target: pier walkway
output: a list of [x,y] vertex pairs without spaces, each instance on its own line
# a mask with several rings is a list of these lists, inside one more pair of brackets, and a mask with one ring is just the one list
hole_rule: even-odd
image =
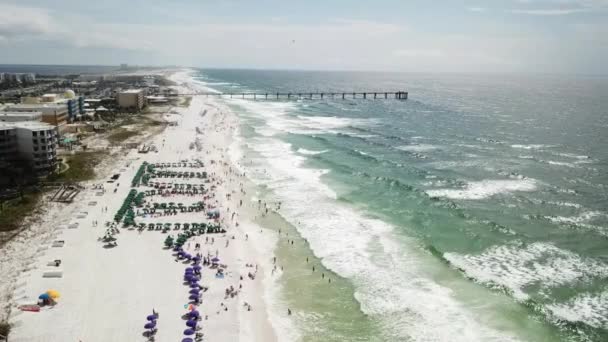
[[383,91],[371,91],[367,92],[278,92],[274,93],[246,92],[207,92],[185,93],[179,93],[172,96],[203,96],[210,97],[252,99],[277,100],[282,99],[292,100],[303,99],[388,99],[407,100],[408,96],[408,92],[402,91],[391,92]]

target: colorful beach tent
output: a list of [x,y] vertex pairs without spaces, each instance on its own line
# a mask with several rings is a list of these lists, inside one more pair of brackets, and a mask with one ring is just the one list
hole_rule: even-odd
[[46,293],[47,294],[53,299],[56,299],[60,297],[60,293],[58,291],[54,290],[47,290]]

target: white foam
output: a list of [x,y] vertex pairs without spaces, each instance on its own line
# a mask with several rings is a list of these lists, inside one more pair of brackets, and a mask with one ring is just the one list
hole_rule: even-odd
[[551,165],[563,166],[573,168],[577,168],[578,166],[572,163],[556,161],[548,160],[547,163]]
[[308,155],[316,155],[325,153],[329,150],[324,150],[318,151],[308,150],[303,148],[299,148],[297,151],[298,153]]
[[396,147],[397,149],[405,151],[416,152],[423,152],[435,150],[441,148],[438,146],[427,144],[415,144],[413,145],[408,145],[400,146]]
[[555,152],[554,155],[562,156],[563,157],[581,160],[587,160],[591,159],[589,156],[585,155],[580,155],[569,153]]
[[257,132],[265,136],[270,137],[284,132],[296,134],[310,134],[329,133],[336,134],[341,132],[346,128],[350,126],[355,127],[368,126],[373,125],[376,121],[369,119],[364,119],[348,118],[294,115],[289,115],[297,110],[301,104],[292,102],[260,102],[244,99],[226,99],[229,103],[237,105],[246,110],[250,116],[260,119],[264,119],[264,125],[255,128]]
[[535,284],[545,287],[554,287],[596,277],[608,277],[608,265],[598,260],[582,257],[572,252],[558,248],[552,244],[538,242],[529,245],[521,246],[513,244],[490,247],[479,255],[463,255],[456,253],[445,253],[444,257],[453,265],[462,270],[469,276],[482,283],[493,284],[504,286],[512,291],[515,298],[523,301],[529,297],[523,290],[525,286]]
[[543,148],[550,147],[551,147],[551,145],[537,144],[531,144],[527,145],[519,144],[514,144],[510,146],[513,148],[531,150],[539,150]]
[[608,229],[594,224],[590,223],[594,218],[601,216],[606,216],[606,213],[601,212],[597,211],[589,211],[581,214],[577,216],[543,216],[552,222],[559,224],[564,224],[571,225],[588,229],[596,232],[604,236],[608,236]]
[[552,315],[560,319],[575,322],[581,322],[596,328],[604,329],[608,329],[608,291],[604,291],[598,294],[583,293],[577,296],[565,303],[546,305]]
[[440,286],[431,279],[424,276],[425,268],[419,264],[419,256],[414,256],[411,249],[405,249],[393,234],[393,227],[385,222],[367,217],[354,209],[337,202],[335,193],[321,181],[321,176],[328,171],[303,168],[305,158],[295,153],[289,144],[270,137],[248,139],[247,144],[262,157],[252,159],[253,163],[245,164],[253,170],[247,172],[256,183],[266,185],[282,204],[281,213],[287,220],[295,225],[300,233],[309,243],[315,255],[322,259],[323,264],[341,276],[350,279],[356,287],[355,296],[366,314],[380,316],[386,323],[387,334],[398,340],[501,341],[513,340],[508,334],[485,326],[469,309],[463,306],[453,298],[450,289]]
[[334,117],[312,116],[303,116],[300,115],[297,117],[301,120],[303,125],[310,128],[321,130],[335,130],[341,128],[345,128],[349,126],[368,126],[374,123],[374,120],[368,119],[360,119],[341,117]]
[[462,189],[445,189],[427,190],[426,192],[429,196],[436,197],[444,197],[452,199],[477,200],[487,198],[498,194],[519,191],[532,191],[536,190],[536,182],[532,179],[526,178],[528,179],[508,180],[486,180],[474,182],[470,182]]

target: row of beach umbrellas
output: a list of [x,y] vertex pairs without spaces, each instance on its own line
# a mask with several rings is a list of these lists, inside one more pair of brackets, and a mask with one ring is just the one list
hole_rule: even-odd
[[[196,273],[200,273],[201,268],[200,263],[201,259],[199,255],[193,256],[185,251],[180,247],[173,248],[177,253],[178,259],[186,259],[193,262],[191,266],[184,269],[184,280],[189,286],[188,299],[194,303],[193,307],[194,309],[188,312],[186,324],[187,328],[182,332],[186,336],[190,336],[195,334],[197,329],[200,314],[195,308],[200,299],[201,286],[198,282],[200,278]],[[182,340],[182,342],[193,342],[191,338],[187,337]]]

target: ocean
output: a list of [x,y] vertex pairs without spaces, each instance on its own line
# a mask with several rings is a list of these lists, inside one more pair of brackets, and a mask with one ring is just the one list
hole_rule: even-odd
[[258,196],[268,203],[281,203],[277,213],[259,223],[292,235],[278,244],[277,255],[286,269],[279,281],[281,301],[294,311],[293,319],[299,340],[315,341],[608,341],[608,111],[608,77],[492,74],[443,74],[226,70],[199,70],[195,80],[217,91],[283,92],[388,90],[409,92],[409,101],[348,99],[276,101],[225,99],[240,118],[237,159],[256,186]]

